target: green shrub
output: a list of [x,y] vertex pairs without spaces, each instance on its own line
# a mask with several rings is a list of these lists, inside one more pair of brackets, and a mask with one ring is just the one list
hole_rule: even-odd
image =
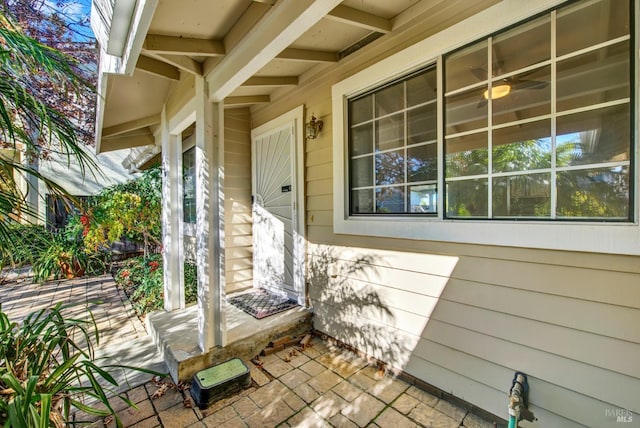
[[[154,254],[146,258],[142,256],[128,259],[116,273],[114,277],[117,285],[124,289],[132,303],[135,311],[140,316],[163,308],[163,274],[162,255]],[[197,299],[197,273],[196,264],[187,261],[184,266],[185,290],[185,300],[186,304],[194,303]]]
[[[67,307],[58,304],[53,308],[41,310],[28,315],[22,323],[11,322],[6,314],[0,310],[0,426],[11,427],[63,427],[70,419],[70,413],[73,408],[98,416],[112,415],[118,427],[122,425],[107,397],[118,384],[107,370],[126,366],[110,365],[99,366],[94,354],[93,339],[98,344],[98,331],[92,316],[88,317],[89,321],[67,318],[64,314]],[[123,395],[117,396],[130,406],[135,406]],[[96,401],[100,406],[87,405],[87,399]],[[150,373],[158,374],[147,370],[136,369]]]

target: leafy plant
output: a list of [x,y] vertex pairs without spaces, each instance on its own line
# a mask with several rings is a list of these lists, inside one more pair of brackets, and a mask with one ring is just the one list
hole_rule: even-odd
[[33,264],[49,246],[53,238],[51,233],[41,226],[14,224],[8,228],[8,232],[14,245],[11,251],[3,251],[0,260],[0,266],[3,267],[9,266],[16,267]]
[[[163,268],[161,255],[154,254],[146,258],[142,256],[127,260],[114,276],[117,285],[123,288],[129,297],[137,314],[141,316],[156,310],[163,309]],[[185,302],[189,304],[197,301],[197,278],[196,265],[190,261],[184,264],[185,292]]]
[[146,171],[139,177],[122,184],[118,184],[105,189],[100,193],[93,204],[83,215],[82,234],[86,247],[95,251],[108,245],[124,237],[144,243],[145,256],[149,255],[152,246],[159,247],[161,243],[161,208],[162,204],[161,189],[161,170],[159,166]]
[[70,278],[86,274],[93,275],[104,273],[106,269],[106,262],[109,253],[100,249],[96,251],[86,248],[78,232],[77,221],[72,219],[67,226],[64,232],[52,235],[48,246],[33,263],[34,280],[40,282],[45,281],[52,277],[55,279],[63,277]]
[[[107,397],[118,384],[107,370],[114,368],[128,368],[153,373],[147,370],[119,365],[99,366],[94,353],[93,339],[98,345],[98,329],[90,311],[88,320],[65,318],[64,313],[67,308],[60,303],[52,308],[31,313],[21,324],[11,321],[0,307],[0,425],[7,427],[64,427],[69,420],[72,407],[92,415],[105,416],[112,415],[118,427],[123,426]],[[135,405],[124,396],[116,396],[130,406]],[[99,405],[89,405],[87,400],[95,401]]]
[[187,261],[184,265],[184,274],[185,296],[185,301],[187,304],[191,303],[196,302],[197,298],[197,265],[191,261]]

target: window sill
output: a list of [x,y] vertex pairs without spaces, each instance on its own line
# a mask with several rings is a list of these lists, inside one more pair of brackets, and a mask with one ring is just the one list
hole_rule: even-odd
[[635,255],[640,255],[640,226],[632,223],[560,222],[473,220],[461,220],[418,218],[378,217],[350,217],[342,220],[337,213],[334,218],[334,233],[403,239],[449,242],[453,243],[504,246],[570,251]]

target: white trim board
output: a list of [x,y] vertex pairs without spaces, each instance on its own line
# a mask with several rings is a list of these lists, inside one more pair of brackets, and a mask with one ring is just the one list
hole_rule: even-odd
[[[346,176],[347,151],[346,104],[349,97],[363,92],[421,67],[437,63],[442,55],[466,44],[564,3],[560,0],[542,0],[534,2],[524,2],[517,0],[506,0],[490,8],[403,50],[339,82],[332,87],[333,139],[334,233],[460,243],[618,254],[640,255],[640,228],[638,223],[613,223],[554,221],[535,221],[457,220],[437,218],[368,217],[348,216],[348,196]],[[634,218],[638,219],[638,202],[640,195],[636,185],[635,196]],[[634,151],[634,170],[637,171],[638,145],[636,140]],[[439,153],[439,167],[442,162]]]

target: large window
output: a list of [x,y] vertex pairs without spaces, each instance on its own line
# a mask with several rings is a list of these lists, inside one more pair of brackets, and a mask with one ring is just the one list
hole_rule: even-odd
[[351,214],[436,214],[437,172],[437,114],[436,71],[434,67],[413,74],[372,91],[349,100],[349,117]]
[[[632,184],[633,146],[632,47],[630,2],[614,0],[593,0],[576,2],[494,34],[441,57],[443,67],[425,69],[348,99],[348,198],[350,215],[428,215],[456,219],[505,219],[633,221]],[[437,75],[442,75],[442,109],[438,109]],[[438,171],[438,152],[444,171]],[[444,211],[437,213],[438,203]]]

